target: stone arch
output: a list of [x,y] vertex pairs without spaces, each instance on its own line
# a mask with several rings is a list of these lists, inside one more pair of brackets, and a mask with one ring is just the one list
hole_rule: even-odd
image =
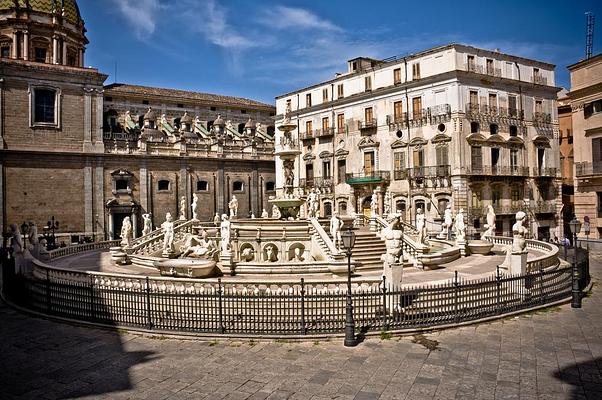
[[[294,242],[288,247],[287,254],[287,261],[304,261],[307,260],[306,249],[304,245],[302,243],[298,242]],[[300,249],[299,256],[300,254],[300,259],[296,260],[295,249],[298,249],[296,248]]]
[[[266,262],[275,262],[280,261],[281,253],[280,255],[281,250],[279,246],[275,243],[271,242],[268,242],[263,245],[262,252],[261,261]],[[270,259],[269,252],[270,247],[273,250],[271,254],[273,254],[272,259]]]

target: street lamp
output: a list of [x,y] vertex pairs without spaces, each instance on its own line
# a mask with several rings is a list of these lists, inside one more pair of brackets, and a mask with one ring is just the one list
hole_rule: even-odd
[[52,232],[52,237],[51,235],[52,243],[52,249],[57,248],[56,244],[55,231],[56,230],[58,230],[59,226],[59,222],[55,221],[55,217],[53,215],[50,220],[47,223],[46,227],[44,227],[44,229],[53,231]]
[[581,308],[581,294],[579,286],[579,273],[577,261],[577,235],[581,229],[581,223],[575,216],[572,221],[569,222],[569,226],[573,237],[573,242],[574,254],[572,268],[572,295],[571,308]]
[[357,342],[355,338],[355,324],[353,316],[353,309],[351,287],[351,257],[356,238],[355,234],[349,227],[348,230],[341,233],[341,240],[347,256],[348,262],[347,297],[346,314],[345,333],[344,346],[349,347],[357,346]]

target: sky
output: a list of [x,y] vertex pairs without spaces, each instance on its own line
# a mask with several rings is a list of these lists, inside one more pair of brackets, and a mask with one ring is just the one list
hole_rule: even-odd
[[85,63],[109,75],[106,84],[117,82],[239,96],[274,104],[274,97],[332,78],[336,72],[345,72],[347,60],[361,56],[380,58],[405,55],[452,42],[462,43],[556,64],[556,86],[570,87],[567,66],[585,58],[585,11],[592,11],[598,20],[594,35],[594,55],[602,52],[602,0],[498,1],[386,1],[324,0],[320,1],[218,0],[77,0],[85,22],[89,41]]

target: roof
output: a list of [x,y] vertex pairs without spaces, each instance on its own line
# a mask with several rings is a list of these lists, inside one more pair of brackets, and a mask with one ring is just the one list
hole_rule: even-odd
[[72,24],[78,24],[82,19],[76,0],[0,0],[0,10],[11,10],[16,8],[27,9],[38,12],[51,14],[54,11],[60,12],[64,6],[65,19]]
[[568,69],[571,71],[587,65],[590,63],[593,63],[602,60],[602,53],[601,53],[587,59],[581,60],[578,62],[567,66],[567,70]]
[[244,98],[206,93],[162,88],[141,86],[121,83],[116,83],[105,86],[105,96],[118,95],[132,95],[154,97],[170,98],[174,101],[180,101],[185,100],[197,102],[209,103],[221,106],[226,105],[242,107],[266,108],[272,109],[276,108],[272,105]]

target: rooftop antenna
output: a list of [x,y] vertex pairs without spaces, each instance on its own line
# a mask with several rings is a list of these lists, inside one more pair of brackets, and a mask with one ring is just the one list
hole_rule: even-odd
[[586,18],[586,59],[592,58],[593,48],[594,23],[595,20],[594,14],[590,12],[585,12]]

